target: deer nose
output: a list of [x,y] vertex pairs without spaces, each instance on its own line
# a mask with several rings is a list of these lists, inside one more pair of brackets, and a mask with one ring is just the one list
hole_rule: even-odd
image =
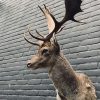
[[31,63],[30,59],[27,63],[27,67],[30,68],[32,64]]

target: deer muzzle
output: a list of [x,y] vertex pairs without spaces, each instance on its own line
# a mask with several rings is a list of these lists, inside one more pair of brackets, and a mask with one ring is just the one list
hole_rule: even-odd
[[29,61],[28,59],[27,66],[29,68],[36,69],[38,66],[41,59],[39,56],[33,55],[31,59]]
[[28,68],[31,68],[32,65],[31,60],[28,60],[27,65]]

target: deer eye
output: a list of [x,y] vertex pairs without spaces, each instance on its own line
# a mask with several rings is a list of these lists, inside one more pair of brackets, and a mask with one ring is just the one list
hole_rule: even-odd
[[47,49],[43,49],[42,54],[42,55],[47,56],[49,56],[49,50]]

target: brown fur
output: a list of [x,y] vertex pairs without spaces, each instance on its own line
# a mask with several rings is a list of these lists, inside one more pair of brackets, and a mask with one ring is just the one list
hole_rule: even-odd
[[31,63],[31,65],[27,67],[35,69],[44,67],[48,67],[48,70],[49,76],[52,81],[54,85],[56,90],[57,90],[57,100],[96,100],[95,88],[94,87],[90,79],[85,74],[77,73],[75,72],[68,61],[63,55],[63,54],[60,53],[60,49],[58,50],[56,49],[60,47],[59,46],[56,41],[52,43],[50,42],[46,42],[46,43],[44,42],[39,49],[38,54],[33,56],[31,60],[27,62],[30,63]]
[[[56,100],[96,100],[95,88],[94,87],[91,81],[90,80],[85,74],[77,73],[73,70],[68,61],[67,60],[66,61],[64,57],[60,57],[53,68],[52,69],[49,73],[49,75],[53,82],[55,87],[58,91],[60,93],[57,93],[61,95],[59,95],[60,97]],[[67,99],[64,99],[65,98]]]

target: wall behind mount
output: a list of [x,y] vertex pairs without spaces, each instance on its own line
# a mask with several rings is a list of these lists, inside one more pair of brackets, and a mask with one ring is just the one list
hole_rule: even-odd
[[[23,33],[27,31],[27,26],[31,26],[30,27],[32,31],[34,35],[35,33],[34,29],[36,29],[44,35],[48,33],[47,25],[46,22],[45,18],[39,9],[38,6],[39,4],[42,8],[45,3],[50,9],[53,14],[58,19],[56,20],[61,20],[63,17],[65,13],[64,5],[64,1],[58,0],[25,0],[0,0],[0,99],[7,100],[55,100],[55,90],[51,81],[48,77],[48,74],[46,69],[31,70],[26,67],[27,60],[31,58],[32,54],[34,54],[37,48],[29,44],[25,41],[23,37]],[[97,96],[98,96],[98,100],[100,99],[100,1],[98,0],[83,0],[83,2],[81,8],[82,8],[84,12],[82,12],[76,15],[75,18],[76,19],[80,21],[86,22],[86,24],[71,22],[73,21],[69,21],[65,24],[64,25],[65,27],[63,31],[57,35],[57,38],[65,55],[69,60],[74,69],[85,73],[91,78],[96,88]],[[28,36],[28,38],[30,38],[31,39],[32,38]]]

